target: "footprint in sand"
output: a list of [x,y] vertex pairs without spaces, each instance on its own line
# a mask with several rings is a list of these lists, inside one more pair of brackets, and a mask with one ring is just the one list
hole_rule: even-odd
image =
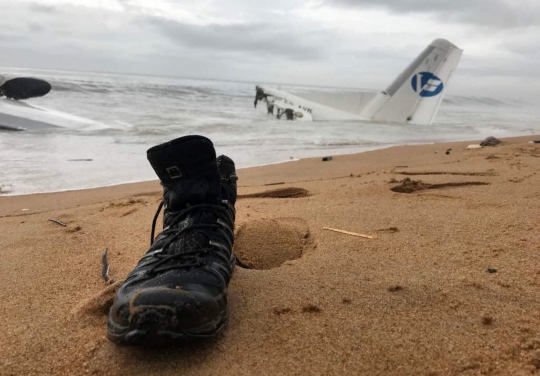
[[399,185],[389,188],[393,191],[399,193],[412,193],[416,191],[431,189],[439,189],[452,187],[475,186],[486,185],[490,185],[490,183],[482,182],[462,182],[450,183],[434,184],[424,183],[420,180],[416,181],[409,178],[405,178],[405,179],[401,181]]
[[146,200],[140,199],[131,198],[127,200],[115,201],[113,201],[109,202],[108,206],[102,207],[99,211],[103,211],[107,209],[116,208],[126,207],[138,204],[142,205],[146,205],[148,203]]
[[281,188],[272,190],[268,190],[263,192],[249,194],[239,195],[238,198],[296,198],[305,197],[309,196],[309,192],[306,189],[294,187],[289,187],[285,188]]
[[[245,265],[253,269],[270,269],[281,265],[288,260],[293,260],[301,257],[304,250],[311,242],[309,230],[307,222],[299,218],[282,218],[269,220],[259,220],[240,225],[235,233],[235,252]],[[117,290],[121,282],[117,282],[94,295],[84,300],[72,311],[72,315],[79,319],[84,318],[98,320],[107,315]],[[239,198],[245,197],[256,198],[292,198],[308,196],[308,191],[301,188],[290,187],[241,196]],[[127,206],[135,204],[146,204],[146,201],[130,199],[126,202],[112,203],[108,207]],[[127,211],[127,215],[132,213]]]
[[277,219],[265,219],[249,222],[242,225],[238,229],[235,241],[235,252],[240,260],[247,266],[252,269],[272,269],[280,266],[286,261],[300,258],[305,250],[311,243],[310,232],[306,221],[299,218],[279,218]]
[[[308,225],[305,220],[298,218],[280,218],[276,219],[266,219],[249,222],[239,226],[236,232],[235,241],[235,252],[241,261],[251,269],[269,269],[281,266],[286,261],[300,258],[306,248],[312,244]],[[80,302],[71,313],[76,322],[85,324],[102,325],[102,320],[107,315],[117,290],[122,282],[118,281],[97,293]]]

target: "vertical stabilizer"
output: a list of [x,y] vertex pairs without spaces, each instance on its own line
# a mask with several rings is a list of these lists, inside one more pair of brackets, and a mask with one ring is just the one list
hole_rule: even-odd
[[451,77],[459,62],[463,51],[450,42],[444,39],[436,39],[389,85],[387,89],[374,97],[361,111],[361,115],[367,118],[380,121],[403,122],[418,124],[431,124],[435,117]]

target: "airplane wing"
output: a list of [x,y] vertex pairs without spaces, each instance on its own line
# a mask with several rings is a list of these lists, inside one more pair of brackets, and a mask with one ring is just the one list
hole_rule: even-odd
[[108,128],[106,125],[92,120],[69,114],[57,111],[30,105],[26,103],[15,100],[4,98],[0,98],[0,130],[25,130],[46,128],[55,127],[62,127],[75,129],[88,130]]

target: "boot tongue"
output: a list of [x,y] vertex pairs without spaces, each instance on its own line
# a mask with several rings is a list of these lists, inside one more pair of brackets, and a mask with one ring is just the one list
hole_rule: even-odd
[[167,209],[174,211],[181,210],[189,206],[201,204],[217,204],[220,200],[220,192],[221,188],[214,147],[210,140],[202,136],[185,136],[151,148],[147,152],[147,157],[149,161],[164,187],[164,198]]
[[[194,249],[200,249],[206,247],[208,244],[208,238],[204,235],[196,230],[191,230],[183,234],[174,241],[167,249],[167,253],[172,254],[182,253]],[[215,214],[209,211],[201,210],[191,213],[178,224],[178,228],[189,228],[194,225],[205,223],[215,223],[216,219]]]

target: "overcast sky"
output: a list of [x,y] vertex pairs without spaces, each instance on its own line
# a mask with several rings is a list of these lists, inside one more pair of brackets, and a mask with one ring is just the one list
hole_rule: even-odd
[[540,0],[321,0],[317,1],[285,0],[260,1],[250,0],[35,0],[0,0],[0,66],[154,74],[193,77],[382,89],[386,87],[399,72],[435,38],[445,38],[466,50],[448,91],[454,94],[530,98],[540,98]]

